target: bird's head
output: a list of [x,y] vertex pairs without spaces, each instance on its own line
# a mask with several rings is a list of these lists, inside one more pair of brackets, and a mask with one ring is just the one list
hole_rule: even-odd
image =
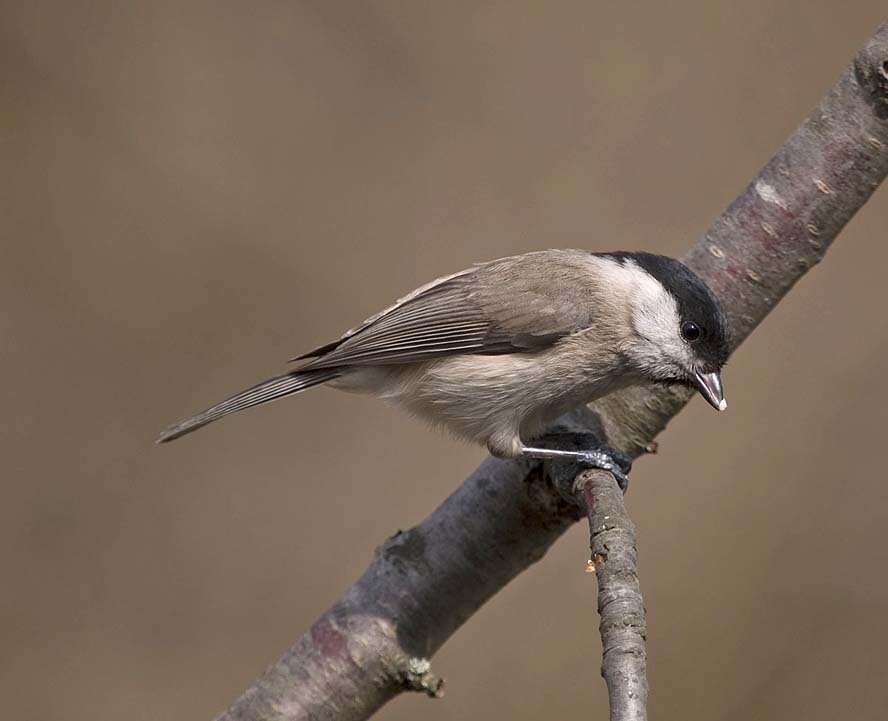
[[647,253],[615,253],[610,255],[632,279],[629,297],[631,336],[624,351],[634,369],[649,380],[661,383],[678,383],[695,388],[716,409],[723,410],[727,407],[720,375],[730,350],[726,319],[714,294],[702,280],[683,264],[675,259]]

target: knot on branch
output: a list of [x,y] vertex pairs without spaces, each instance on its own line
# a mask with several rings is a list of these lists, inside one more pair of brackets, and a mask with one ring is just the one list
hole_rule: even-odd
[[888,24],[884,24],[879,30],[861,50],[856,57],[853,64],[855,77],[871,106],[876,117],[882,120],[888,119]]
[[406,531],[398,530],[377,548],[374,555],[378,558],[382,558],[389,562],[392,568],[400,574],[404,575],[427,571],[431,568],[426,555],[427,547],[426,538],[421,528],[413,527]]
[[424,658],[410,657],[407,661],[402,673],[402,680],[405,687],[409,690],[423,693],[432,698],[442,698],[445,680],[432,673],[430,661]]

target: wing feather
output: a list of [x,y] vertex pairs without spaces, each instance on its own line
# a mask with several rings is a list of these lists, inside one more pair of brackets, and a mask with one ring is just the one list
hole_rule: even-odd
[[529,352],[550,346],[563,337],[589,327],[594,319],[596,258],[586,251],[549,250],[492,261],[434,281],[418,289],[344,334],[339,341],[325,345],[300,358],[313,358],[304,368],[315,369],[360,365],[378,365],[415,362],[455,354],[496,354]]

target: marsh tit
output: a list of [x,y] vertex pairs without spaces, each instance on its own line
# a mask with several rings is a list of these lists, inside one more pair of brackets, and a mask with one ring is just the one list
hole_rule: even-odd
[[267,380],[163,431],[157,442],[171,441],[229,414],[323,384],[345,391],[378,396],[465,439],[485,445],[494,456],[572,460],[610,468],[610,458],[596,450],[574,451],[535,447],[526,443],[540,436],[555,417],[626,386],[650,383],[682,384],[694,387],[718,411],[727,408],[720,373],[730,351],[726,321],[716,298],[704,282],[678,260],[643,252],[594,253],[581,250],[543,250],[482,263],[424,285],[331,342],[298,357],[301,367]]

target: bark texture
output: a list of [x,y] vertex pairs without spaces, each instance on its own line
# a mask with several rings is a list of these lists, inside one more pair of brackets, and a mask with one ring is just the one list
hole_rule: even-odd
[[[543,556],[551,544],[586,510],[539,465],[488,459],[423,523],[386,541],[362,577],[324,615],[219,718],[225,721],[279,721],[301,719],[363,720],[401,691],[414,689],[438,696],[442,689],[427,660],[460,625],[512,578]],[[738,346],[799,279],[820,260],[841,229],[870,196],[888,172],[888,24],[879,29],[819,105],[685,257],[685,261],[715,290],[728,313],[734,347]],[[636,457],[688,400],[688,392],[665,389],[636,389],[609,396],[580,415],[583,423],[612,446]]]
[[590,557],[598,582],[598,609],[603,652],[601,672],[608,689],[611,721],[645,721],[648,686],[646,674],[646,632],[645,609],[637,572],[637,553],[635,528],[625,509],[622,492],[612,474],[598,470],[589,470],[578,475],[575,486],[578,500],[586,509],[590,531]]

